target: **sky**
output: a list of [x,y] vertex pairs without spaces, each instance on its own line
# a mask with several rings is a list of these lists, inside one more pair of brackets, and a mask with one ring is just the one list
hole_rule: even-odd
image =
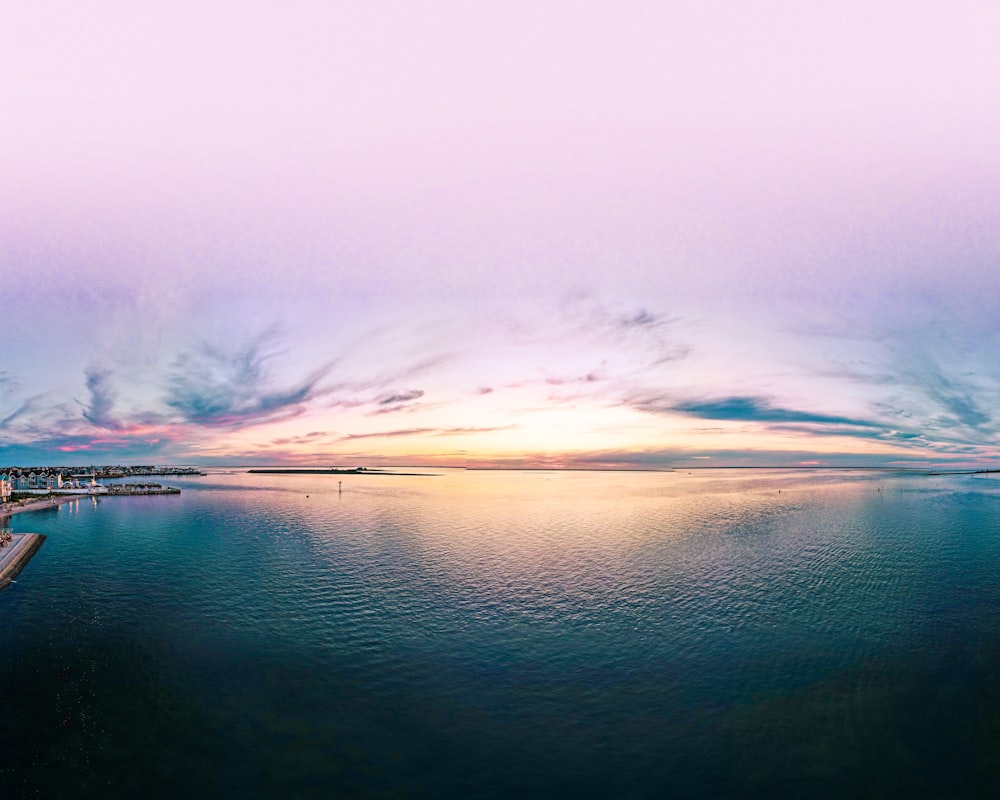
[[439,465],[592,468],[658,468],[729,465],[1000,466],[1000,102],[1000,10],[994,2],[800,1],[398,2],[35,0],[6,10],[0,36],[0,312],[6,339],[0,363],[0,464],[168,464]]

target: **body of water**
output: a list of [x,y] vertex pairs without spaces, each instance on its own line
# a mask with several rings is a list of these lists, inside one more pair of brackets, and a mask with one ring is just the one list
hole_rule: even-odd
[[1000,476],[933,476],[884,473],[723,470],[657,473],[483,472],[438,469],[433,477],[250,475],[235,469],[198,478],[156,479],[182,488],[182,495],[91,499],[10,518],[9,527],[49,537],[15,583],[0,593],[0,797],[368,797],[391,798],[500,797],[988,797],[1000,779]]

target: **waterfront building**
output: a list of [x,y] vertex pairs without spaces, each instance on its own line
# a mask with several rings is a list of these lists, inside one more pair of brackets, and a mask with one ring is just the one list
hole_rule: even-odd
[[8,492],[45,491],[54,491],[63,487],[63,477],[61,471],[53,469],[49,469],[25,471],[17,468],[11,468],[0,473],[0,479],[5,480],[8,486]]

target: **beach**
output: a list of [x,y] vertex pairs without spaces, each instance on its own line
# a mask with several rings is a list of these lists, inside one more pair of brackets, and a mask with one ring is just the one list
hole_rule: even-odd
[[42,496],[28,500],[0,504],[0,521],[14,514],[29,511],[43,510],[47,508],[51,508],[75,500],[79,500],[82,495],[58,495],[56,496]]

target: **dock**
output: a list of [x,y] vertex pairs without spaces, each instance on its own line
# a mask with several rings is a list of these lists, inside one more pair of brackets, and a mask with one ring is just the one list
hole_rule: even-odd
[[0,550],[0,589],[6,587],[17,575],[38,549],[45,539],[44,535],[33,533],[22,533],[20,534],[13,534],[11,543]]

